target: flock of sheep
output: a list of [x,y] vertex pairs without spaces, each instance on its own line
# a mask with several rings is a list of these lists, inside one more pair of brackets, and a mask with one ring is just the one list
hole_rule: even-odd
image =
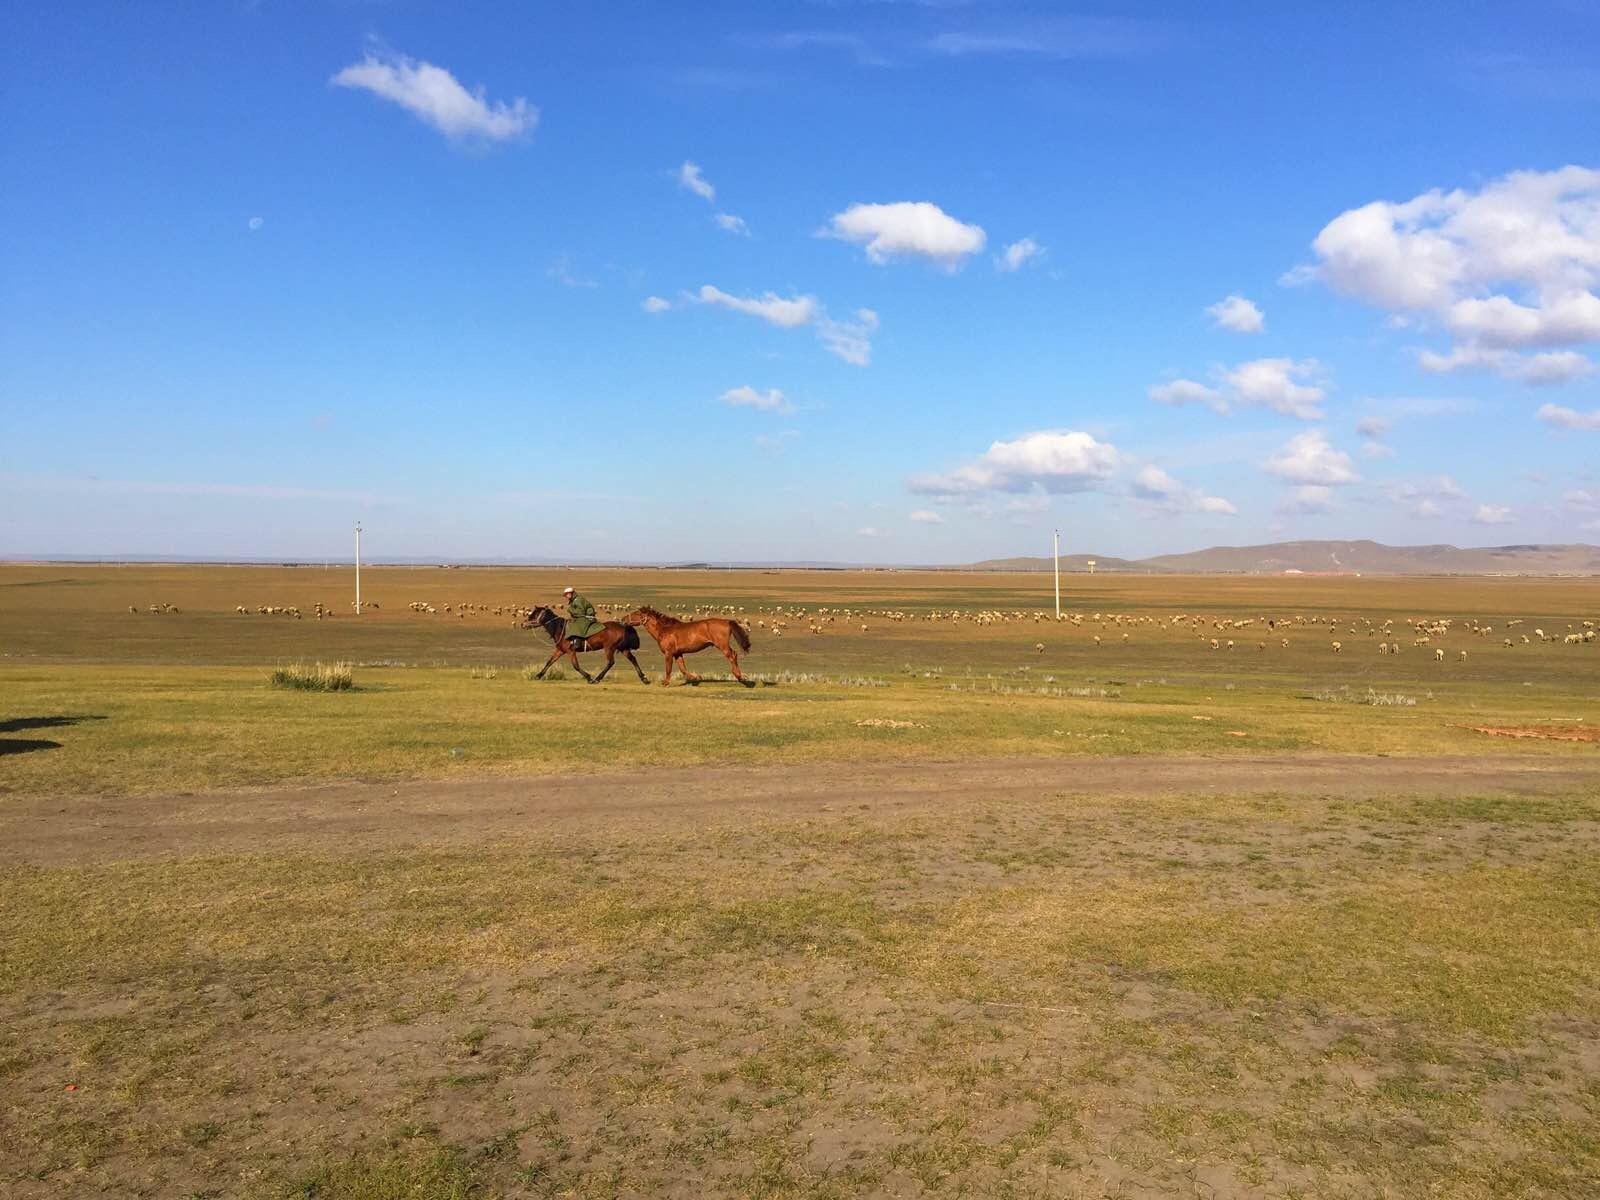
[[[1226,635],[1247,632],[1258,652],[1265,652],[1274,639],[1283,649],[1291,645],[1289,633],[1339,634],[1328,642],[1333,653],[1344,653],[1346,638],[1375,638],[1379,655],[1398,655],[1408,637],[1413,648],[1432,650],[1435,661],[1446,661],[1446,649],[1433,644],[1453,634],[1489,639],[1497,627],[1474,619],[1426,618],[1375,621],[1370,618],[1302,615],[1232,618],[1203,614],[1176,613],[1165,616],[1108,612],[1050,614],[1039,611],[991,609],[940,609],[912,612],[900,609],[780,605],[754,608],[725,604],[696,607],[697,614],[736,618],[773,637],[784,638],[795,624],[812,636],[858,627],[863,634],[871,632],[873,622],[990,626],[1062,624],[1074,629],[1093,629],[1092,644],[1101,645],[1104,633],[1128,644],[1138,630],[1188,631],[1212,650],[1235,650],[1236,640]],[[1514,634],[1526,622],[1516,618],[1505,623],[1500,641],[1504,649],[1537,642],[1580,646],[1597,640],[1597,622],[1587,619],[1553,634],[1540,627]],[[529,610],[515,605],[468,602],[438,603],[414,600],[407,606],[413,614],[467,617],[510,617],[521,624]],[[298,606],[237,606],[236,613],[303,618]],[[180,610],[169,604],[152,604],[145,610],[129,605],[129,613],[175,614]],[[637,606],[631,603],[599,605],[613,616]],[[333,609],[318,602],[311,613],[318,620],[333,616]],[[1457,649],[1458,660],[1468,659],[1467,649]],[[1035,642],[1035,652],[1045,653],[1045,642]],[[362,609],[379,610],[379,604],[368,601]]]

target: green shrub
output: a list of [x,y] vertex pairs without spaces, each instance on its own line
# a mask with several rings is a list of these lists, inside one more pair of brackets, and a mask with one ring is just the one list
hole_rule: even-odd
[[329,692],[351,690],[353,686],[353,666],[347,662],[328,664],[318,662],[313,665],[294,664],[277,668],[270,675],[269,682],[272,687],[300,690]]

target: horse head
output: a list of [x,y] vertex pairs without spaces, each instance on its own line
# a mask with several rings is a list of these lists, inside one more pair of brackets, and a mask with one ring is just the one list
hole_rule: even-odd
[[549,608],[541,605],[535,607],[529,612],[527,621],[522,627],[530,628],[536,625],[542,627],[554,637],[553,627],[562,622],[561,618]]

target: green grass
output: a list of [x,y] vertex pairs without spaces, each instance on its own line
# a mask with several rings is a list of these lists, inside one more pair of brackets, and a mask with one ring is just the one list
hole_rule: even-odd
[[[1035,754],[1335,752],[1587,755],[1593,747],[1491,739],[1459,726],[1600,718],[1600,645],[1519,644],[1509,649],[1464,631],[1466,621],[1562,633],[1592,617],[1592,586],[1568,580],[1414,580],[1102,577],[1072,580],[1067,603],[1080,624],[1042,619],[1046,594],[1031,577],[912,573],[596,572],[596,599],[615,608],[643,598],[680,608],[742,607],[756,645],[744,662],[757,688],[732,687],[715,652],[692,658],[704,686],[642,689],[624,661],[596,688],[554,666],[542,687],[531,687],[529,662],[543,663],[544,636],[514,627],[509,607],[559,585],[549,571],[376,571],[369,590],[383,606],[367,616],[301,620],[255,614],[257,604],[312,609],[338,575],[312,569],[0,567],[0,687],[8,712],[0,718],[1,790],[51,793],[186,790],[346,778],[385,779],[682,764]],[[294,700],[266,686],[254,664],[272,660],[354,663],[361,690]],[[1451,616],[1450,661],[1437,664],[1428,648],[1377,655],[1383,621]],[[1214,621],[1286,621],[1269,639],[1255,626],[1237,631],[1235,651],[1208,648]],[[648,638],[639,660],[656,681],[663,667]],[[62,731],[35,736],[17,722],[55,721]],[[438,601],[436,616],[411,612],[407,599]],[[148,614],[155,601],[176,603],[177,614]],[[1347,650],[1328,650],[1330,619]]]

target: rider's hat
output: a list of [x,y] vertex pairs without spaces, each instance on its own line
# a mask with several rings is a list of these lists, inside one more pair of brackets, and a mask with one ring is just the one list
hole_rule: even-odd
[[568,586],[563,589],[564,594],[575,594],[575,590],[572,586]]

